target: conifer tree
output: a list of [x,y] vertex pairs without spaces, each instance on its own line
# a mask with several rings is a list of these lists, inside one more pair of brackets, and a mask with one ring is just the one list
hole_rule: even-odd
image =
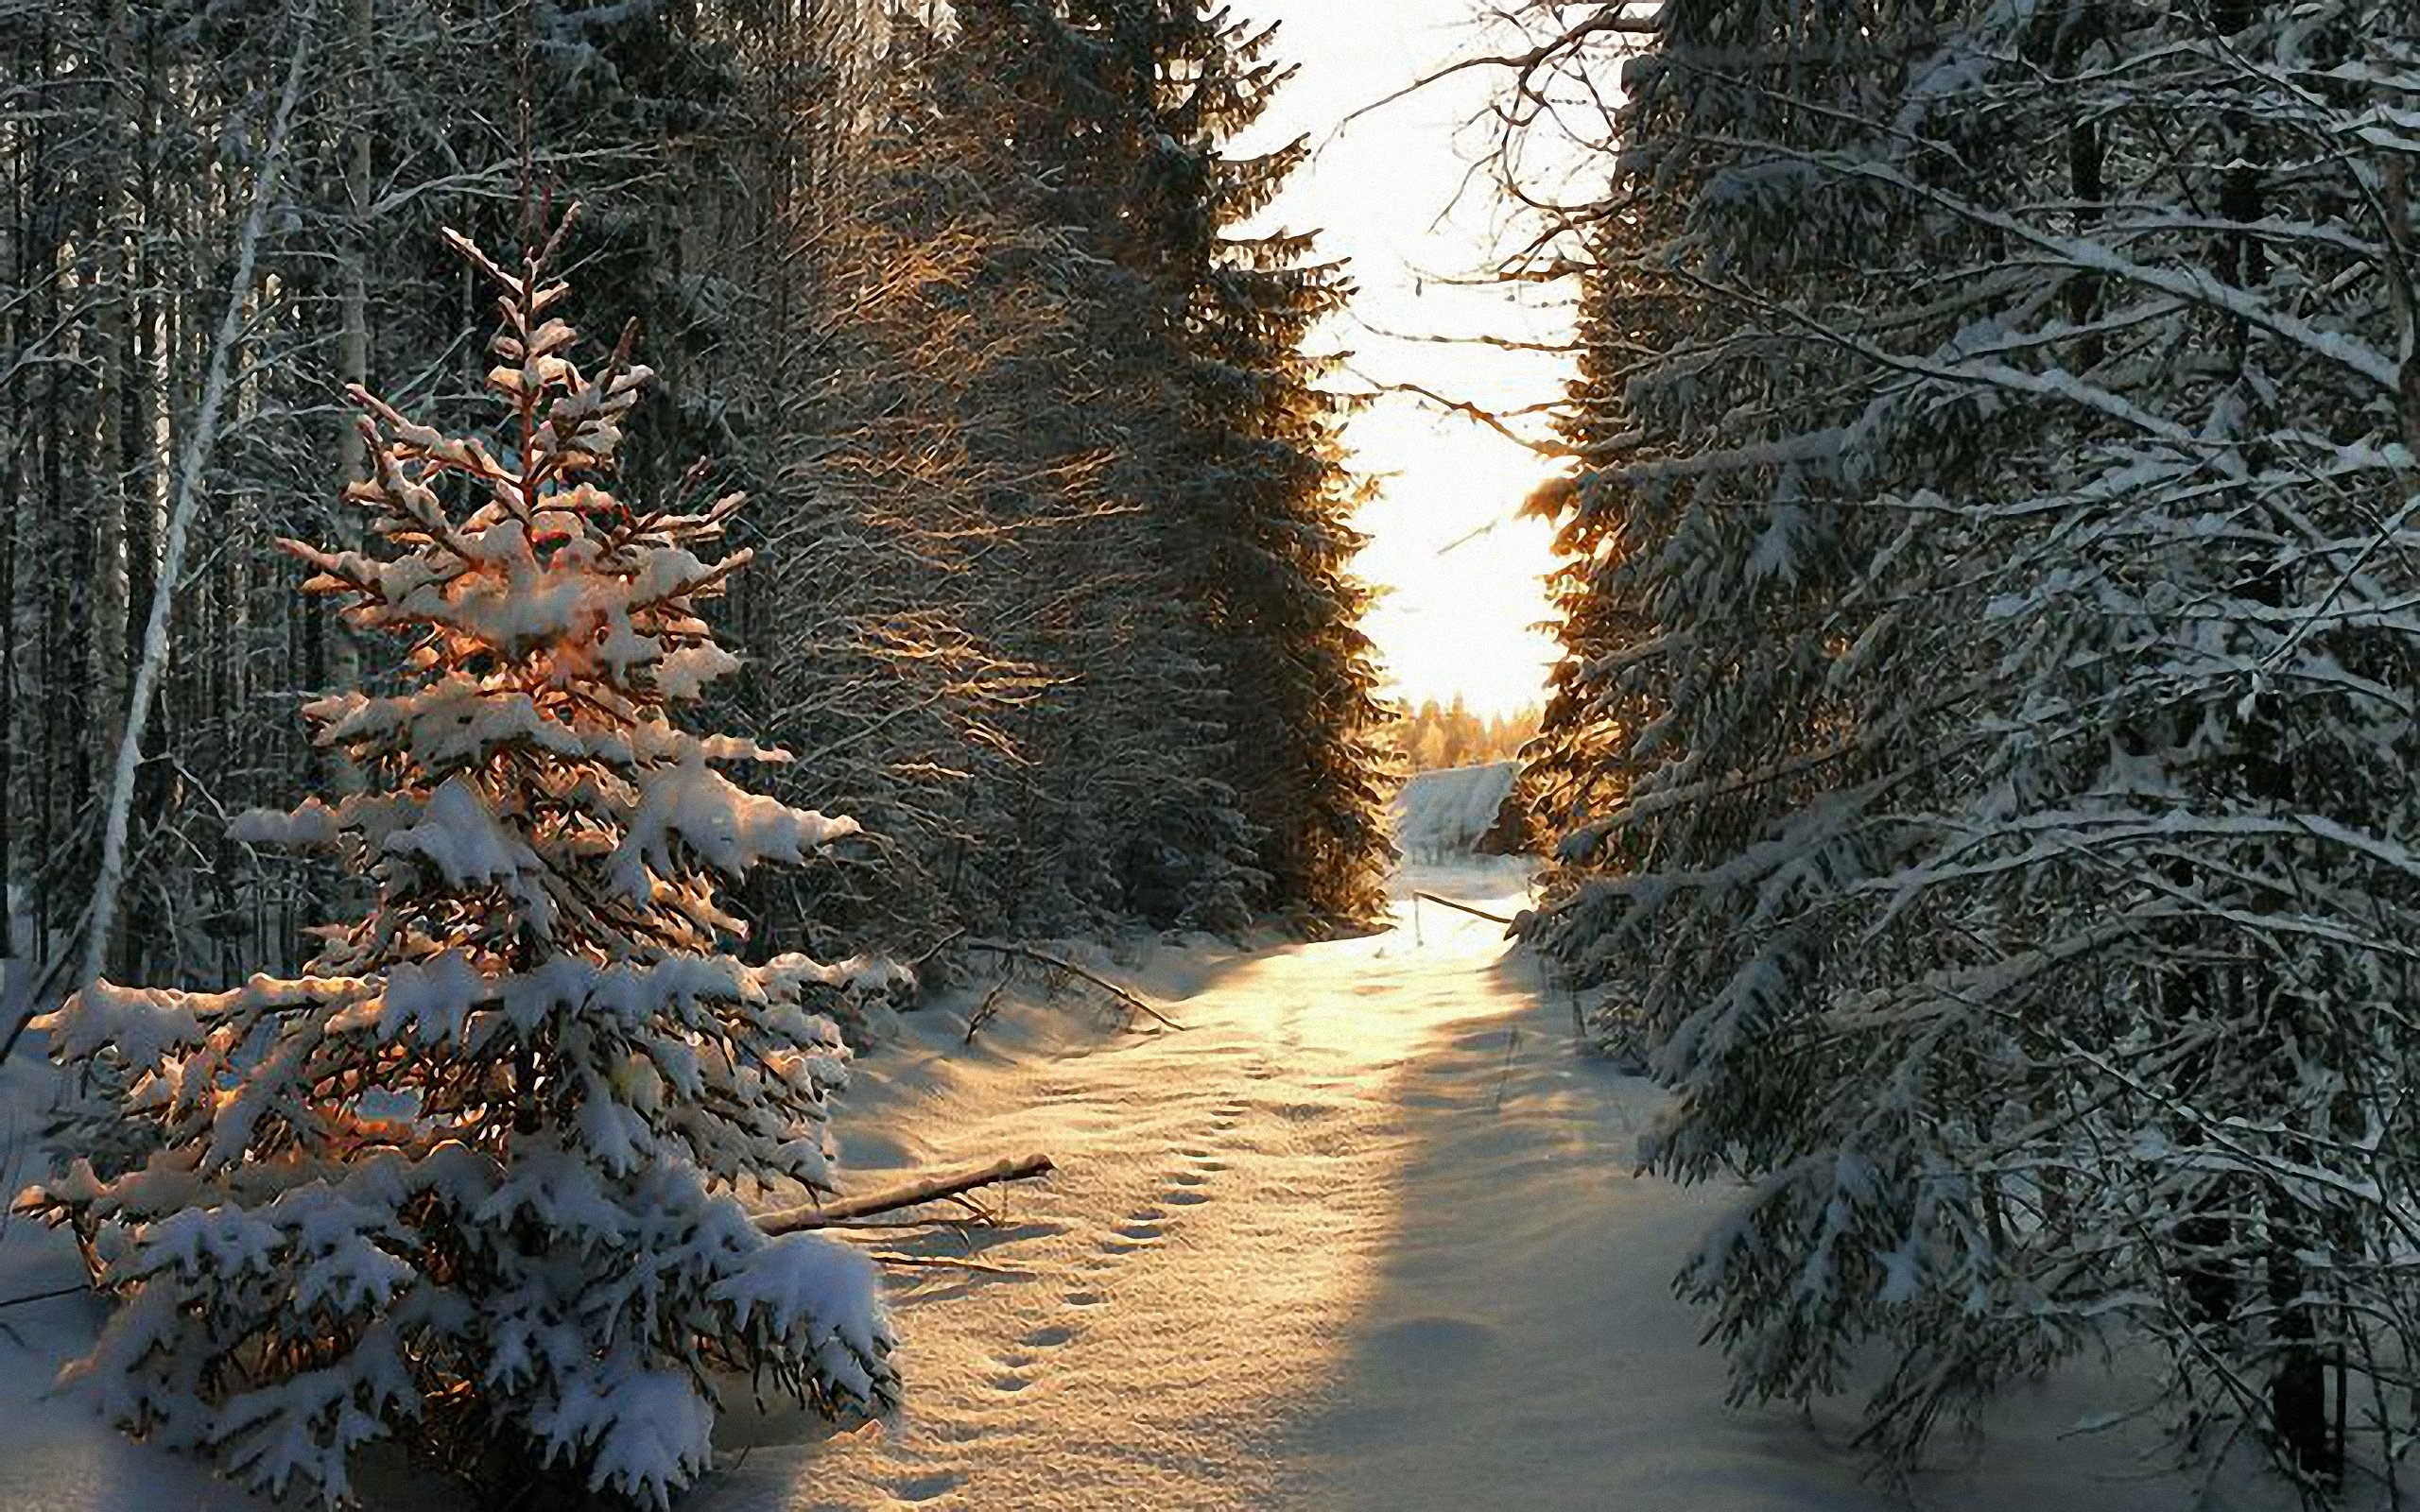
[[700,509],[620,500],[608,487],[629,414],[652,375],[622,345],[600,369],[582,371],[549,266],[563,231],[510,270],[454,240],[501,299],[490,388],[510,414],[499,447],[423,425],[357,389],[372,475],[345,490],[371,524],[361,551],[290,545],[355,627],[405,644],[400,691],[336,694],[307,709],[320,740],[361,768],[365,791],[247,821],[250,835],[338,853],[375,899],[365,918],[328,929],[306,975],[209,993],[90,987],[46,1021],[53,1054],[114,1094],[95,1117],[149,1130],[153,1146],[122,1162],[82,1160],[26,1200],[85,1236],[100,1285],[120,1303],[92,1355],[72,1368],[113,1418],[155,1443],[207,1452],[255,1490],[347,1498],[358,1448],[395,1435],[471,1469],[533,1458],[593,1491],[657,1506],[709,1468],[717,1372],[750,1372],[830,1413],[881,1410],[897,1388],[871,1263],[826,1239],[763,1235],[740,1202],[762,1189],[833,1188],[825,1116],[846,1057],[824,1007],[897,973],[863,957],[834,966],[791,954],[749,967],[728,953],[741,931],[715,896],[761,862],[797,863],[855,827],[745,791],[719,768],[786,759],[745,739],[683,730],[679,712],[736,665],[698,614],[749,555],[702,558],[742,503],[733,494]]
[[[2214,6],[2193,14],[2076,4],[2019,21],[1982,9],[1960,16],[1902,118],[1928,136],[1960,120],[2068,147],[2046,171],[1945,185],[1894,162],[1825,165],[1944,208],[2029,256],[1996,274],[1996,311],[1926,356],[1919,404],[1991,396],[1993,452],[1940,527],[1990,582],[1987,593],[1928,573],[1938,612],[1970,611],[1930,643],[1975,669],[1969,703],[1927,753],[1950,781],[1908,787],[1917,850],[1879,886],[1896,931],[1929,947],[1874,958],[1834,1036],[1853,1084],[1892,1089],[1888,1109],[1818,1133],[1772,1185],[1754,1247],[1768,1252],[1841,1210],[1842,1160],[1893,1174],[1850,1200],[1838,1258],[1891,1270],[1905,1314],[1879,1319],[1833,1287],[1843,1320],[1906,1332],[1902,1368],[1876,1404],[1876,1422],[1924,1423],[2045,1357],[2120,1329],[2164,1355],[2163,1405],[2189,1452],[2245,1425],[2308,1493],[2341,1486],[2360,1440],[2391,1458],[2406,1439],[2380,1362],[2407,1349],[2420,1308],[2392,1256],[2417,1171],[2401,1096],[2414,1059],[2401,943],[2411,928],[2411,723],[2398,711],[2418,645],[2396,607],[2411,594],[2410,317],[2396,308],[2412,214],[2391,191],[2413,151],[2369,127],[2420,89],[2406,17],[2361,6]],[[1741,1319],[1804,1280],[1753,1262],[1711,1270]],[[1982,1098],[1995,1116],[1941,1114]],[[2043,67],[2074,82],[2042,91]]]
[[1147,513],[1166,585],[1186,611],[1167,648],[1176,665],[1212,674],[1198,706],[1212,757],[1193,809],[1231,803],[1251,835],[1251,868],[1265,879],[1260,904],[1332,919],[1365,918],[1380,905],[1387,771],[1374,649],[1357,626],[1370,595],[1350,571],[1361,541],[1349,523],[1360,493],[1340,462],[1341,403],[1319,386],[1333,365],[1312,349],[1316,327],[1352,294],[1340,266],[1318,262],[1310,234],[1251,231],[1309,150],[1301,140],[1256,157],[1236,153],[1233,144],[1264,114],[1289,72],[1274,59],[1277,31],[1194,0],[1080,0],[1040,35],[1032,69],[1058,104],[1064,141],[1077,144],[1075,199],[1096,246],[1116,269],[1103,311],[1114,320],[1115,392],[1143,410],[1121,478]]
[[[2408,780],[2414,365],[2410,137],[2379,129],[2420,93],[2406,8],[2074,5],[1892,8],[1668,6],[1631,67],[1617,193],[1605,201],[1574,436],[1587,465],[1566,510],[1566,650],[1541,787],[1570,801],[1560,905],[1538,936],[1577,975],[1628,999],[1652,1067],[1678,1093],[1648,1153],[1677,1176],[1754,1177],[1684,1280],[1712,1310],[1742,1395],[1799,1400],[1841,1389],[1881,1344],[1894,1365],[1871,1401],[1867,1440],[1900,1464],[1941,1424],[2095,1341],[2138,1347],[2163,1362],[2154,1395],[2187,1455],[2221,1453],[2248,1429],[2308,1494],[2331,1492],[2364,1452],[2390,1465],[2409,1441],[2396,1376],[2420,1328],[2420,1300],[2398,1259],[2413,1189],[2408,969],[2416,830]],[[1804,570],[1758,531],[1805,501],[1812,478],[1839,504],[1809,593],[1757,589],[1758,564]],[[1766,199],[1809,207],[1784,226],[1755,212]],[[1871,48],[1878,66],[1840,75],[1835,57]],[[1658,207],[1676,184],[1712,202]]]
[[[1588,246],[1578,376],[1564,430],[1582,472],[1536,502],[1559,525],[1562,662],[1527,789],[1564,864],[1546,936],[1582,983],[1609,989],[1609,1007],[1657,1042],[1661,1074],[1722,1087],[1707,1107],[1710,1151],[1757,1124],[1777,1059],[1732,1056],[1808,1002],[1841,927],[1841,900],[1880,862],[1870,811],[1905,742],[1869,704],[1898,695],[1876,669],[1904,632],[1861,586],[1871,568],[1905,556],[1900,522],[1870,505],[1910,468],[1882,368],[1857,350],[1865,310],[1945,251],[1937,227],[1893,194],[1814,172],[1808,160],[1870,152],[1884,142],[1908,58],[1903,8],[1859,0],[1668,6],[1609,129],[1624,144],[1608,193],[1571,228]],[[1902,329],[1936,330],[1955,315],[1893,311]],[[1957,413],[1944,411],[1927,429],[1957,438]],[[1695,1171],[1696,1148],[1667,1152]]]

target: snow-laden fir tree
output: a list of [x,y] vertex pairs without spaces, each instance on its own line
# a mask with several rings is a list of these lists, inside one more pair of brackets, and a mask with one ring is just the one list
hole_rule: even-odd
[[990,0],[967,8],[970,27],[994,31],[1033,117],[1018,136],[1052,157],[1065,214],[1098,261],[1094,296],[1098,401],[1118,462],[1111,487],[1138,507],[1150,576],[1161,678],[1180,684],[1158,698],[1166,741],[1201,758],[1167,782],[1167,797],[1132,818],[1121,861],[1138,912],[1225,926],[1254,908],[1331,922],[1369,919],[1382,910],[1389,774],[1374,653],[1358,622],[1371,595],[1351,570],[1363,539],[1350,525],[1360,490],[1343,465],[1338,433],[1346,403],[1321,386],[1337,363],[1312,348],[1315,331],[1352,293],[1340,265],[1318,261],[1315,237],[1255,227],[1309,150],[1299,141],[1258,154],[1238,147],[1290,74],[1276,55],[1277,30],[1201,0],[1074,0],[1047,7]]
[[[2408,1239],[2419,1191],[2409,941],[2420,925],[2411,601],[2420,381],[2410,191],[2420,81],[2411,5],[1997,5],[1936,7],[1905,34],[1844,3],[1774,8],[1761,45],[1706,48],[1756,8],[1672,4],[1630,79],[1620,190],[1649,189],[1662,162],[1737,206],[1783,188],[1806,204],[1882,206],[1891,238],[1711,214],[1599,270],[1579,493],[1558,780],[1587,802],[1544,940],[1580,973],[1634,995],[1651,1064],[1678,1094],[1649,1153],[1674,1175],[1754,1178],[1735,1220],[1713,1232],[1685,1285],[1712,1309],[1741,1395],[1799,1400],[1849,1387],[1881,1360],[1867,1436],[1894,1460],[2063,1355],[2114,1342],[2156,1364],[2149,1403],[2204,1460],[2253,1440],[2313,1496],[2369,1463],[2391,1477],[2410,1434],[2404,1373],[2420,1333]],[[1754,560],[1752,522],[1791,496],[1735,488],[1764,462],[1822,458],[1844,504],[1890,523],[1785,618],[1658,585]],[[1720,694],[1727,682],[1795,662],[1816,695],[1779,724]],[[1850,98],[1826,90],[1824,19],[1897,60]],[[1659,215],[1651,195],[1616,193],[1608,249]],[[1733,362],[1723,407],[1664,403]],[[1745,113],[1731,94],[1750,56],[1774,70]]]
[[454,241],[502,296],[490,387],[510,413],[500,446],[423,426],[358,389],[372,475],[345,490],[369,518],[370,546],[337,553],[289,543],[356,627],[406,644],[399,691],[332,696],[306,709],[320,740],[360,765],[366,791],[249,822],[252,836],[337,851],[375,899],[363,919],[329,930],[306,975],[205,993],[92,986],[45,1021],[53,1055],[115,1094],[103,1115],[147,1128],[155,1143],[135,1164],[78,1162],[25,1200],[79,1232],[116,1311],[91,1355],[70,1368],[115,1419],[153,1443],[206,1452],[262,1493],[347,1497],[358,1448],[395,1436],[465,1468],[543,1464],[594,1491],[657,1506],[709,1468],[717,1373],[740,1370],[831,1413],[881,1411],[895,1393],[889,1332],[869,1262],[827,1239],[761,1233],[741,1200],[761,1189],[831,1189],[826,1101],[842,1083],[844,1052],[821,1005],[894,977],[886,964],[786,956],[745,966],[716,889],[763,862],[797,863],[856,827],[747,792],[719,768],[785,759],[747,740],[685,731],[677,713],[735,665],[698,613],[748,555],[706,556],[741,499],[695,509],[623,501],[606,488],[627,415],[652,375],[621,347],[601,369],[582,371],[546,264],[562,230],[511,271]]
[[798,247],[818,276],[788,306],[796,347],[815,352],[831,376],[789,385],[779,413],[773,485],[750,520],[783,541],[779,556],[739,586],[757,630],[750,677],[732,681],[743,700],[761,691],[764,725],[779,741],[824,750],[817,779],[882,840],[880,863],[833,876],[766,873],[772,889],[815,887],[814,909],[785,908],[755,888],[746,901],[756,917],[892,943],[920,956],[977,919],[993,934],[1038,936],[1114,930],[1131,921],[1108,873],[1122,814],[1182,756],[1160,741],[1156,711],[1123,718],[1091,662],[1155,675],[1156,661],[1103,623],[1130,588],[1132,520],[1098,498],[1099,457],[1069,432],[1092,414],[1069,380],[1083,355],[1070,311],[1091,273],[1008,126],[993,60],[961,31],[894,17],[849,200],[802,200]]
[[1916,404],[1984,395],[1998,412],[1990,459],[1959,491],[1893,501],[1958,540],[1963,573],[1927,572],[1933,612],[1974,606],[1927,664],[1970,668],[1972,695],[1925,754],[1941,779],[1905,790],[1920,849],[1877,888],[1903,950],[1859,959],[1816,1025],[1859,1111],[1812,1122],[1703,1278],[1748,1339],[1828,1315],[1832,1361],[1866,1330],[1894,1337],[1902,1363],[1874,1414],[1886,1442],[2069,1348],[2130,1336],[2165,1358],[2158,1401],[2189,1453],[2212,1455],[2246,1430],[2314,1494],[2409,1444],[2399,1374],[2420,1327],[2420,1300],[2403,1259],[2415,1193],[2409,939],[2415,925],[2412,682],[2413,395],[2420,387],[2411,316],[2411,121],[2420,92],[2410,6],[2222,4],[2189,14],[2145,7],[2068,5],[2031,17],[1976,6],[1918,76],[1901,121],[1925,139],[1967,121],[2014,142],[2063,141],[2067,150],[2029,171],[1945,187],[1895,155],[1824,167],[1941,207],[2021,252],[1993,273],[1992,307],[1923,359]]
[[[1661,1075],[1724,1089],[1710,1118],[1730,1141],[1762,1113],[1761,1061],[1726,1062],[1822,978],[1843,926],[1841,894],[1877,864],[1869,815],[1904,738],[1898,710],[1876,710],[1876,666],[1901,631],[1859,583],[1909,549],[1898,522],[1870,503],[1902,469],[1886,369],[1858,352],[1868,328],[1929,331],[1952,315],[1890,303],[1887,291],[1922,283],[1944,248],[1936,229],[1889,193],[1811,170],[1809,158],[1874,151],[1905,73],[1898,7],[1861,0],[1668,5],[1652,49],[1625,66],[1609,192],[1571,214],[1590,262],[1566,439],[1582,465],[1572,486],[1543,490],[1536,505],[1559,525],[1562,663],[1526,788],[1562,863],[1540,936],[1583,987],[1604,989],[1610,1020],[1647,1041]],[[1917,419],[1930,444],[1961,434],[1947,410]]]

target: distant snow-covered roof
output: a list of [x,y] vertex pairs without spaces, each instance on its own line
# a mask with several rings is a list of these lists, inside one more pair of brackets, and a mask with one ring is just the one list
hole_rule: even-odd
[[1410,861],[1438,860],[1477,852],[1479,841],[1495,828],[1504,803],[1511,794],[1519,770],[1518,763],[1508,762],[1419,773],[1409,782],[1395,805],[1396,836],[1400,847]]

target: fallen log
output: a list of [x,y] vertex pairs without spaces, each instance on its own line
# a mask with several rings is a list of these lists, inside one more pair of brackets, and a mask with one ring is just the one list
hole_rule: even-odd
[[1021,1159],[1006,1160],[977,1170],[925,1178],[882,1192],[759,1215],[756,1225],[769,1235],[779,1235],[849,1224],[867,1217],[951,1198],[992,1185],[1036,1178],[1053,1172],[1055,1164],[1047,1155],[1032,1155]]
[[1063,957],[1032,947],[985,939],[965,939],[960,948],[985,951],[1013,958],[1019,958],[1082,979],[1100,988],[1135,1010],[1145,1014],[1172,1030],[1183,1031],[1186,1026],[1172,1019],[1139,995]]

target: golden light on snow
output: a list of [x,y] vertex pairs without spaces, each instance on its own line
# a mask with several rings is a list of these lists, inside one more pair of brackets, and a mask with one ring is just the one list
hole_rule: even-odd
[[[1349,259],[1361,293],[1352,318],[1330,333],[1355,358],[1340,384],[1357,391],[1407,385],[1510,415],[1553,400],[1566,371],[1563,356],[1431,337],[1456,336],[1551,344],[1564,338],[1568,315],[1547,297],[1456,284],[1491,261],[1498,240],[1493,196],[1485,182],[1464,183],[1468,162],[1487,149],[1486,129],[1466,125],[1484,110],[1495,77],[1481,71],[1445,81],[1338,129],[1342,119],[1474,48],[1467,0],[1398,0],[1383,8],[1319,0],[1260,0],[1253,14],[1283,23],[1280,48],[1301,67],[1253,144],[1266,146],[1306,134],[1319,148],[1274,214],[1288,227],[1321,231],[1326,254]],[[1464,695],[1478,713],[1507,712],[1539,699],[1553,644],[1537,627],[1550,613],[1543,582],[1553,562],[1548,527],[1516,511],[1557,463],[1483,427],[1407,394],[1381,399],[1348,432],[1358,468],[1380,478],[1380,490],[1358,523],[1374,540],[1358,567],[1388,596],[1369,625],[1401,694],[1414,701]],[[1526,435],[1545,436],[1536,420],[1518,421]]]

